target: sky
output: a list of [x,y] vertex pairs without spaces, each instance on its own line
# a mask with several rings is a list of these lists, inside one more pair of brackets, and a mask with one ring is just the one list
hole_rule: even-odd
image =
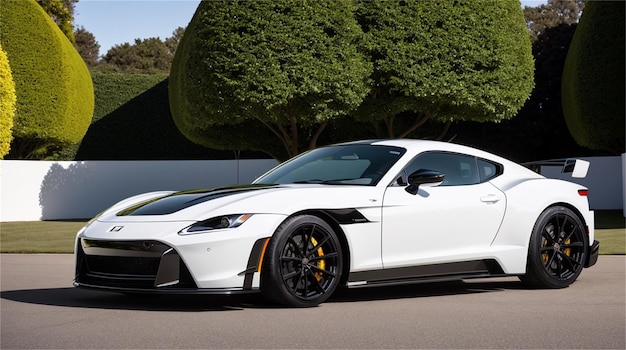
[[133,44],[136,39],[145,39],[158,36],[162,41],[171,36],[175,29],[179,27],[187,27],[198,5],[201,0],[79,0],[75,7],[74,22],[75,28],[83,27],[93,34],[100,47],[99,54],[104,56],[110,48],[127,42]]
[[[158,36],[162,41],[171,36],[175,29],[179,27],[187,27],[198,5],[201,0],[79,0],[75,7],[75,27],[83,27],[94,35],[96,40],[100,46],[100,55],[105,55],[112,46],[128,43],[133,44],[136,39],[145,39]],[[522,6],[537,6],[542,3],[546,4],[547,0],[522,0]]]

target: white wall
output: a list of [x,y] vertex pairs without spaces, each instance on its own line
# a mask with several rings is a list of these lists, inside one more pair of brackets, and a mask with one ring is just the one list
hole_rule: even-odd
[[[0,221],[24,221],[78,219],[90,218],[120,200],[139,193],[161,190],[183,190],[218,187],[227,185],[248,183],[278,163],[273,160],[183,161],[95,161],[73,162],[19,161],[0,160]],[[560,167],[543,167],[542,172],[545,176],[566,179],[580,184],[590,189],[589,199],[591,208],[596,210],[611,209],[623,209],[626,189],[623,174],[626,169],[621,157],[595,157],[583,159],[591,162],[587,179],[573,179],[567,174],[560,174]]]
[[0,160],[0,221],[29,221],[91,218],[117,201],[136,194],[160,190],[183,190],[218,187],[228,185],[249,183],[257,177],[277,164],[275,160],[177,161],[96,161],[74,162],[22,161]]

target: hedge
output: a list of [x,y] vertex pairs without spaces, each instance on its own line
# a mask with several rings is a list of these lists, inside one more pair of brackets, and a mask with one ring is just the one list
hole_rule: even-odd
[[15,102],[16,98],[15,93],[15,85],[13,81],[12,75],[7,56],[0,44],[0,159],[2,159],[8,152],[10,148],[10,143],[12,139],[12,134],[13,120],[15,112]]
[[564,68],[562,84],[562,101],[564,115],[569,129],[572,135],[580,145],[598,150],[604,150],[619,154],[625,152],[625,80],[625,35],[624,1],[589,1],[586,6],[570,46]]
[[83,137],[91,121],[94,107],[94,93],[90,74],[84,62],[74,47],[48,15],[34,0],[3,0],[0,9],[0,17],[2,21],[0,28],[0,42],[7,53],[15,84],[17,100],[13,132],[13,138],[46,140],[52,143],[76,143]]

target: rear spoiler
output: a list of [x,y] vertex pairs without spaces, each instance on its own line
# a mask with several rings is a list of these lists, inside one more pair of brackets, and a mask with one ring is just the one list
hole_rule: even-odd
[[590,162],[579,159],[569,158],[567,159],[561,159],[547,160],[523,163],[521,164],[537,173],[541,173],[542,166],[561,166],[562,168],[561,173],[571,173],[573,178],[586,178],[590,164]]

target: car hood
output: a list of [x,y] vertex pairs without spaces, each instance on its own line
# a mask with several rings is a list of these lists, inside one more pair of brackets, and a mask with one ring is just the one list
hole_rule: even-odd
[[352,209],[378,207],[382,201],[383,190],[370,186],[305,184],[289,185],[258,185],[251,185],[219,188],[210,190],[199,190],[170,193],[166,195],[162,194],[147,200],[144,197],[141,201],[129,203],[122,208],[111,211],[100,217],[98,221],[132,222],[139,221],[191,221],[202,220],[215,216],[237,214],[256,214],[260,213],[289,215],[300,210],[309,209],[341,209],[348,208]]

